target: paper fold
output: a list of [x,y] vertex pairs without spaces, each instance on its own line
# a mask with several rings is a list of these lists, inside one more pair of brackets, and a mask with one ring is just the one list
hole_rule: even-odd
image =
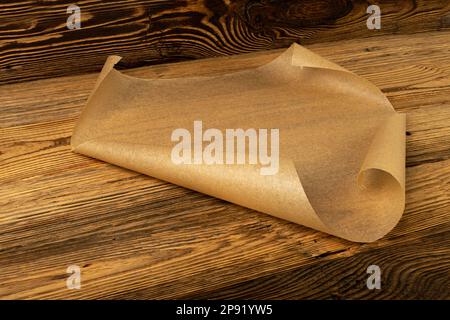
[[[113,68],[121,57],[113,56],[108,58],[76,126],[71,143],[74,151],[164,180],[287,220],[353,241],[370,242],[381,238],[395,226],[404,211],[405,131],[405,115],[396,113],[387,99],[374,85],[364,79],[294,43],[274,60],[260,67],[218,76],[165,79],[140,79],[124,75]],[[170,139],[172,131],[178,128],[191,129],[195,120],[202,120],[205,127],[223,130],[227,128],[277,128],[280,132],[280,163],[278,173],[270,176],[261,176],[258,165],[240,165],[174,164],[170,156],[174,144]]]

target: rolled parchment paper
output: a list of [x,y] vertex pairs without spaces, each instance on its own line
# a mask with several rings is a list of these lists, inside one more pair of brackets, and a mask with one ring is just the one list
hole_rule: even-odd
[[[121,57],[109,56],[74,130],[71,142],[73,151],[219,198],[349,240],[359,242],[372,242],[382,237],[396,225],[404,211],[405,195],[405,114],[396,113],[390,103],[380,90],[368,81],[295,43],[272,61],[259,67],[215,76],[197,76],[169,79],[141,79],[128,76],[113,68]],[[232,151],[224,147],[235,137],[227,136],[226,131],[240,129],[246,134],[244,149],[234,146]],[[191,133],[191,145],[176,133]],[[211,164],[206,158],[207,149],[214,158]],[[227,162],[229,155],[231,160],[239,158],[244,161]],[[265,142],[260,139],[263,133],[267,133]],[[263,156],[259,150],[271,151]],[[193,159],[190,163],[179,160]],[[267,161],[272,156],[270,168]],[[218,144],[211,148],[213,142]]]

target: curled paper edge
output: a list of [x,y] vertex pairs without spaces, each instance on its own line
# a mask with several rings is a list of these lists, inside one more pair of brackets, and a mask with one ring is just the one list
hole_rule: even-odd
[[[115,155],[113,151],[118,146],[116,141],[108,141],[107,137],[84,140],[86,137],[79,137],[80,123],[84,122],[89,115],[88,108],[92,97],[112,70],[124,77],[129,77],[115,70],[114,66],[122,58],[118,56],[109,56],[98,78],[93,91],[89,97],[87,105],[80,118],[75,129],[71,143],[73,151],[87,155],[152,176],[227,200],[287,220],[313,228],[349,240],[357,242],[372,242],[382,237],[387,233],[397,224],[404,210],[405,169],[404,165],[405,157],[405,128],[406,118],[404,114],[397,114],[379,89],[368,81],[358,77],[362,81],[366,82],[368,90],[383,97],[392,110],[392,116],[382,125],[377,130],[355,182],[363,189],[380,190],[382,197],[394,192],[400,196],[400,206],[379,218],[388,218],[390,222],[381,228],[377,225],[369,232],[359,233],[356,237],[351,231],[345,231],[322,218],[320,213],[316,212],[308,197],[294,163],[289,159],[282,159],[283,172],[287,175],[286,181],[295,181],[289,188],[297,189],[295,195],[292,191],[285,194],[297,199],[286,199],[286,195],[279,194],[280,201],[274,201],[281,206],[256,207],[252,203],[248,204],[243,200],[234,201],[233,196],[224,196],[199,188],[194,184],[182,181],[169,172],[174,168],[167,168],[168,174],[157,174],[146,167],[137,165],[130,168],[130,162]],[[272,61],[258,68],[282,68],[290,65],[295,67],[331,69],[337,72],[351,72],[294,43],[290,48]],[[287,201],[285,205],[281,205],[281,199]],[[100,141],[102,145],[101,151],[97,146]],[[151,150],[156,155],[156,146]],[[159,164],[166,159],[161,158]],[[109,154],[104,150],[111,150]],[[294,212],[301,211],[301,215]],[[284,63],[287,58],[289,63]]]

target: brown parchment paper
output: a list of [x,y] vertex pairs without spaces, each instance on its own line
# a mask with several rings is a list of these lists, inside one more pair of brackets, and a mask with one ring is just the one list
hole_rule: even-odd
[[[375,85],[298,45],[294,44],[272,61],[259,67],[217,76],[164,79],[141,79],[127,76],[113,68],[121,57],[109,56],[76,126],[71,141],[73,151],[92,157],[281,218],[353,241],[372,242],[382,237],[396,225],[404,211],[405,193],[405,115],[396,113],[388,100]],[[194,120],[202,120],[204,129],[215,128],[223,131],[228,128],[278,128],[280,139],[280,166],[276,175],[260,175],[259,165],[175,164],[171,161],[171,152],[174,144],[171,140],[172,131],[178,128],[186,128],[192,132]]]

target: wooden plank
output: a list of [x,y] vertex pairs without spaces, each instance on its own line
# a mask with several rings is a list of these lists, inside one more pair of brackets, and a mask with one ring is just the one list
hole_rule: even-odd
[[[408,113],[407,209],[399,225],[386,237],[372,244],[356,244],[303,227],[70,152],[69,143],[74,122],[95,80],[94,74],[0,86],[0,169],[0,298],[137,298],[242,297],[327,297],[344,298],[369,297],[444,298],[449,269],[450,149],[449,141],[450,103],[449,63],[450,31],[411,36],[382,37],[382,41],[373,39],[344,41],[337,47],[335,43],[315,44],[312,49],[373,81],[385,91],[397,109]],[[277,53],[266,52],[256,54],[142,68],[126,72],[137,76],[170,77],[196,73],[206,74],[240,69],[269,61]],[[383,268],[383,282],[388,287],[377,295],[365,290],[364,274],[367,264],[378,264]],[[66,268],[74,263],[82,268],[82,290],[66,290]],[[318,284],[309,294],[307,289],[316,279]],[[278,292],[284,286],[273,283],[283,278],[285,290]],[[411,287],[403,285],[408,278]]]
[[[379,248],[347,257],[327,260],[321,259],[310,265],[300,267],[293,270],[283,271],[267,276],[255,279],[217,290],[203,291],[186,296],[191,299],[306,299],[415,299],[450,299],[450,276],[449,272],[450,258],[450,236],[448,231],[424,235],[406,243],[399,243],[385,244]],[[368,277],[367,268],[374,264],[379,266],[381,270],[381,290],[367,290],[366,283]],[[132,297],[141,298],[145,297],[146,291],[132,293]],[[123,294],[122,297],[130,297],[130,294]]]
[[450,26],[450,3],[446,0],[413,0],[373,1],[381,7],[382,17],[382,26],[380,30],[369,30],[366,25],[368,2],[359,0],[292,0],[280,2],[255,0],[189,0],[183,1],[161,0],[126,0],[114,1],[86,0],[76,1],[81,10],[81,29],[67,30],[66,23],[68,16],[66,9],[74,1],[64,0],[41,2],[26,0],[0,3],[0,83],[6,83],[99,71],[107,55],[116,54],[124,56],[121,66],[125,68],[160,63],[242,53],[285,47],[294,41],[304,44],[346,39],[370,37],[391,34],[409,34],[428,31],[448,30]]

